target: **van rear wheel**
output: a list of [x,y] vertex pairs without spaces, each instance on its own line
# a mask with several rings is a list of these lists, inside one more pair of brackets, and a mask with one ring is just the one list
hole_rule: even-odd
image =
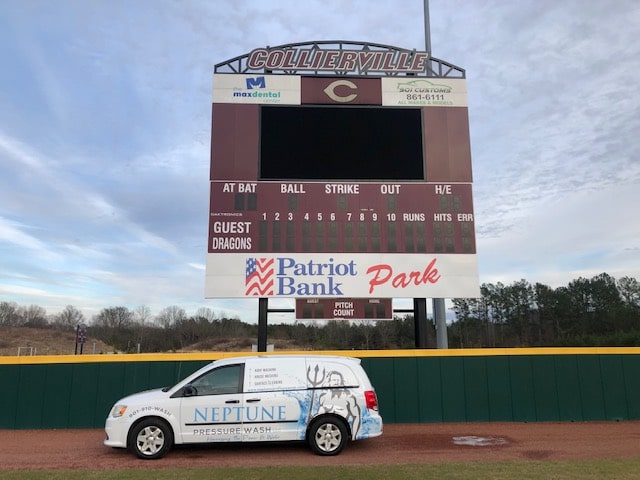
[[345,446],[348,440],[348,431],[344,421],[335,417],[328,416],[317,419],[312,424],[309,430],[308,440],[311,450],[318,455],[329,456],[339,454]]

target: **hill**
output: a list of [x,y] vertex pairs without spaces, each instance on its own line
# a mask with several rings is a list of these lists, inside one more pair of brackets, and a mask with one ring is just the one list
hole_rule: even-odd
[[[75,332],[63,331],[43,328],[15,327],[6,327],[0,327],[0,356],[47,355],[54,355],[75,354]],[[82,349],[84,354],[101,353],[108,353],[113,352],[113,348],[98,340],[88,337]],[[78,354],[80,351],[80,345],[78,345]]]
[[[41,328],[17,327],[5,327],[0,327],[0,356],[59,355],[75,354],[75,332]],[[172,352],[188,353],[213,351],[218,352],[251,352],[253,345],[257,343],[256,338],[242,337],[219,337],[217,338],[209,338]],[[92,354],[113,353],[116,349],[95,338],[88,337],[82,349],[82,354]],[[294,350],[308,350],[310,345],[301,345],[291,340],[275,339],[269,339],[269,344],[274,345],[274,349],[279,351]],[[80,354],[80,345],[78,345],[78,354]]]

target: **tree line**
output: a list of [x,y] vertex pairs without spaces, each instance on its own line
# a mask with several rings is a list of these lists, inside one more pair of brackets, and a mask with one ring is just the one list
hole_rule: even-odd
[[458,347],[516,347],[539,346],[640,346],[640,285],[635,278],[624,277],[617,280],[605,272],[589,279],[580,277],[565,286],[554,289],[539,283],[533,285],[523,279],[509,285],[497,284],[482,284],[481,297],[477,299],[453,299],[455,319],[449,330],[449,336]]
[[[555,289],[541,283],[531,284],[524,279],[508,285],[486,283],[481,285],[481,298],[453,300],[453,317],[448,326],[448,348],[572,346],[640,346],[640,282],[628,276],[617,280],[605,273],[589,278],[580,277],[567,285]],[[4,300],[0,305],[0,326],[16,326],[75,330],[81,324],[88,324],[87,335],[112,346],[117,352],[164,352],[195,348],[199,350],[244,349],[257,341],[257,325],[220,315],[210,308],[202,307],[191,317],[179,306],[168,306],[154,316],[146,305],[133,309],[121,306],[104,308],[88,322],[78,309],[70,305],[58,314],[49,316],[43,308],[35,305],[25,307]],[[276,343],[276,348],[321,349],[396,349],[415,348],[413,315],[406,315],[383,321],[345,321],[299,322],[267,325],[268,343]],[[435,333],[433,321],[428,321],[427,345],[435,348]]]

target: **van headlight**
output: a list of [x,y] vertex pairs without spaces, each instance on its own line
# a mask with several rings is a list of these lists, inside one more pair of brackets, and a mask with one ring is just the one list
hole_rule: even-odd
[[120,404],[116,404],[112,409],[111,414],[112,417],[117,418],[122,416],[126,412],[127,406],[125,405]]

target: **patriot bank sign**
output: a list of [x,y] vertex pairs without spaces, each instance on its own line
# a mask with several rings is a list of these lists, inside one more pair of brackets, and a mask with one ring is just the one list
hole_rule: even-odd
[[407,255],[379,254],[374,256],[335,253],[330,255],[307,254],[276,255],[227,253],[223,255],[207,257],[207,270],[225,272],[223,281],[212,283],[218,295],[224,295],[228,298],[274,297],[291,298],[309,297],[390,298],[411,298],[420,294],[439,295],[455,289],[471,294],[477,286],[473,283],[474,277],[464,274],[476,264],[472,255],[429,255],[417,254]]
[[429,259],[424,269],[408,271],[399,271],[386,262],[366,266],[362,275],[355,260],[337,261],[333,258],[329,258],[324,261],[300,261],[293,257],[265,257],[259,258],[249,257],[246,262],[246,296],[319,296],[341,297],[345,295],[344,279],[365,282],[368,286],[368,295],[375,295],[379,289],[385,286],[401,291],[412,285],[418,287],[437,283],[441,279],[436,258]]

